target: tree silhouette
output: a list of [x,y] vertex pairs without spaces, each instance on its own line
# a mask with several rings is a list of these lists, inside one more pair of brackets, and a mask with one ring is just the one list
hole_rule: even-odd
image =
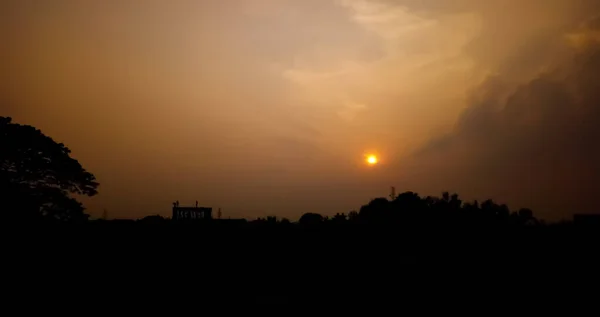
[[291,224],[290,220],[286,218],[282,218],[280,222],[281,224],[285,225],[289,225]]
[[65,221],[74,221],[88,219],[80,202],[69,195],[74,194],[92,196],[96,194],[98,185],[94,176],[83,168],[78,161],[70,157],[71,152],[64,144],[55,142],[52,138],[45,135],[39,130],[31,126],[13,123],[11,118],[0,117],[0,206],[3,217],[26,219],[49,219]]
[[310,226],[314,226],[320,224],[324,221],[324,217],[322,215],[315,213],[305,213],[300,217],[299,222],[301,225]]
[[359,213],[357,211],[353,210],[348,213],[348,220],[351,221],[357,221],[359,217]]
[[159,215],[150,215],[152,216],[147,216],[139,220],[138,221],[142,223],[149,224],[161,224],[168,220],[165,219],[165,218]]
[[332,221],[338,223],[342,223],[346,221],[347,220],[347,216],[343,213],[337,213],[332,219]]

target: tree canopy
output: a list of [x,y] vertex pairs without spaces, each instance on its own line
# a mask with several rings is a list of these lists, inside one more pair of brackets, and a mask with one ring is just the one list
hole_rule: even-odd
[[[361,207],[359,212],[354,211],[350,212],[348,218],[343,214],[338,214],[329,221],[338,225],[346,222],[376,225],[390,225],[400,229],[444,226],[458,228],[487,228],[491,226],[500,227],[511,227],[540,224],[533,214],[532,210],[524,208],[511,212],[508,206],[503,204],[498,204],[492,200],[487,200],[480,204],[476,201],[472,202],[463,202],[457,194],[443,193],[441,197],[434,197],[430,196],[422,197],[416,193],[408,191],[399,195],[392,200],[383,197],[373,199],[367,204]],[[325,224],[330,220],[318,214],[308,212],[299,219],[300,224],[315,226]]]
[[94,175],[85,170],[78,161],[70,156],[71,152],[64,144],[58,143],[51,138],[32,126],[13,123],[10,117],[0,117],[0,205],[3,217],[55,219],[53,220],[72,221],[87,219],[82,204],[70,195],[76,194],[80,195],[93,196],[97,194],[98,183]]

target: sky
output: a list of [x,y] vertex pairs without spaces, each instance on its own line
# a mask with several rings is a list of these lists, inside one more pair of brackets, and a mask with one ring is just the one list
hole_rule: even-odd
[[[357,209],[372,198],[388,196],[391,185],[399,192],[412,190],[422,195],[439,195],[444,191],[458,192],[465,200],[492,198],[513,208],[530,207],[538,217],[554,220],[600,210],[600,201],[592,196],[598,191],[600,119],[600,2],[593,0],[258,0],[157,1],[4,0],[0,4],[0,113],[22,124],[32,125],[72,149],[72,155],[100,181],[99,196],[83,200],[91,215],[98,218],[105,209],[110,218],[137,218],[154,214],[169,216],[172,201],[221,208],[225,218],[275,216],[296,219],[306,211],[330,215]],[[367,167],[363,156],[377,153],[380,164]]]

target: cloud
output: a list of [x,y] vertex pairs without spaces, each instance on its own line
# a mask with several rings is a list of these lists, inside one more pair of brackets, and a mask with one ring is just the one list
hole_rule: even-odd
[[[306,210],[294,204],[324,201],[346,212],[399,180],[434,195],[452,187],[471,197],[488,197],[533,207],[544,199],[514,194],[532,192],[518,187],[536,183],[521,180],[509,187],[515,176],[504,167],[528,163],[522,174],[545,180],[549,174],[534,171],[559,166],[537,161],[549,144],[560,143],[576,157],[595,156],[582,150],[593,134],[593,106],[596,75],[590,71],[597,40],[595,13],[600,11],[598,0],[289,0],[157,1],[96,1],[56,0],[51,3],[10,0],[0,2],[0,60],[0,109],[20,122],[31,124],[69,145],[80,160],[101,179],[104,190],[89,208],[114,212],[120,208],[124,216],[145,213],[140,204],[168,207],[171,198],[205,199],[214,206],[226,202],[243,215],[250,199],[256,208],[268,205],[272,191],[292,192],[274,213],[298,214]],[[383,159],[378,171],[363,169],[363,152],[373,150]],[[576,160],[558,150],[547,154],[573,165]],[[588,136],[566,142],[582,128]],[[316,202],[314,212],[333,212]],[[555,193],[550,189],[536,189],[536,193]],[[492,183],[480,181],[492,177],[500,179]],[[406,157],[417,148],[420,156]],[[581,110],[564,110],[566,104]],[[392,171],[391,162],[402,163]]]
[[[422,16],[414,12],[407,6],[385,1],[335,0],[339,12],[343,13],[345,18],[328,23],[333,29],[351,32],[352,44],[343,46],[343,51],[327,45],[314,45],[314,50],[297,52],[294,62],[283,66],[281,74],[297,91],[297,98],[312,106],[326,118],[323,137],[348,156],[363,152],[366,147],[382,147],[376,140],[393,139],[395,135],[402,135],[403,147],[410,148],[424,141],[427,135],[438,126],[446,126],[452,123],[455,113],[441,116],[437,113],[462,106],[463,88],[477,85],[480,75],[473,73],[475,65],[469,56],[464,55],[464,49],[480,32],[481,22],[478,16],[469,12],[448,13],[441,16]],[[437,89],[436,95],[428,92],[432,89]],[[356,135],[360,130],[365,130],[364,135]]]
[[361,104],[351,103],[347,103],[343,109],[338,112],[338,115],[345,120],[349,122],[353,121],[359,113],[368,109],[367,105]]
[[341,5],[348,8],[353,12],[352,17],[355,21],[384,39],[397,39],[405,35],[427,28],[434,27],[438,21],[410,14],[406,7],[381,2],[361,0],[338,0]]
[[501,75],[489,78],[471,96],[470,105],[464,110],[451,133],[432,141],[414,155],[411,165],[414,181],[451,187],[478,197],[496,197],[518,205],[535,207],[543,218],[556,219],[578,212],[598,212],[600,204],[593,196],[600,187],[596,184],[600,178],[600,149],[596,144],[600,137],[600,43],[595,37],[597,20],[591,20],[569,34],[577,34],[577,40],[564,43],[572,45],[569,56],[549,71],[540,73],[534,78],[513,88],[513,77]]

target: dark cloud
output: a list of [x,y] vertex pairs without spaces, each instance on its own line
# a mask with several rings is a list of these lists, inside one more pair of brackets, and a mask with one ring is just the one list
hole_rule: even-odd
[[593,196],[600,186],[596,185],[600,170],[596,162],[600,161],[600,151],[596,143],[600,136],[600,20],[597,14],[600,10],[600,2],[592,0],[535,0],[523,2],[500,0],[481,1],[473,0],[428,1],[388,0],[389,4],[399,4],[418,14],[435,19],[447,14],[476,13],[481,19],[481,31],[464,49],[464,53],[472,58],[474,65],[489,77],[468,94],[466,109],[461,113],[451,133],[434,139],[416,151],[413,157],[401,164],[403,179],[409,187],[419,191],[436,194],[443,190],[454,190],[470,198],[484,199],[490,197],[508,203],[514,207],[533,207],[540,216],[549,219],[565,218],[576,212],[599,212],[600,204]]
[[462,114],[451,134],[433,141],[415,155],[414,169],[420,170],[419,175],[428,174],[425,180],[431,184],[453,186],[477,197],[487,196],[510,201],[517,205],[527,205],[536,208],[541,216],[551,219],[566,217],[575,212],[591,212],[600,210],[600,202],[592,197],[599,188],[597,184],[600,174],[600,149],[597,144],[600,139],[600,46],[595,44],[578,51],[573,58],[549,72],[541,74],[532,80],[511,90],[502,77],[489,78],[472,96],[471,104]]

